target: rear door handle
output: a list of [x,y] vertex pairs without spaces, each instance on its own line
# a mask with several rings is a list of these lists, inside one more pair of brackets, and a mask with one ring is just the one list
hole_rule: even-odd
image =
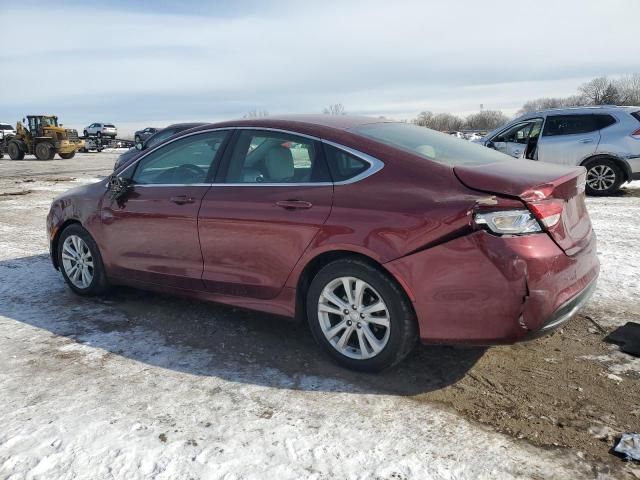
[[594,142],[593,141],[593,139],[587,138],[583,139],[582,139],[578,142],[585,144]]
[[309,209],[312,207],[312,203],[306,201],[294,200],[285,200],[276,202],[276,205],[279,207],[290,210],[299,209]]
[[190,197],[186,195],[182,195],[178,196],[170,197],[170,201],[174,203],[179,205],[186,204],[194,203],[195,202],[194,198]]

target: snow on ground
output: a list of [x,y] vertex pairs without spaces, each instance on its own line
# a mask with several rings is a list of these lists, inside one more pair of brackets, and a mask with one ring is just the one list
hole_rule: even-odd
[[[113,298],[96,299],[80,298],[71,294],[47,258],[44,219],[51,198],[77,181],[53,182],[41,179],[17,187],[34,190],[32,194],[0,199],[0,478],[67,479],[153,478],[162,479],[215,478],[333,479],[338,478],[422,479],[501,478],[593,478],[598,468],[581,460],[579,452],[541,450],[471,423],[452,412],[371,386],[366,376],[346,375],[316,355],[312,342],[297,329],[269,318],[212,305],[127,292]],[[637,221],[629,202],[640,203],[639,198],[590,199],[589,207],[600,238],[602,277],[595,300],[598,312],[606,310],[617,323],[629,317],[630,302],[620,303],[620,296],[638,294]],[[80,179],[94,178],[100,168],[106,174],[115,155],[93,156]],[[265,350],[262,341],[277,346],[282,341],[282,350]],[[16,187],[0,182],[1,192]],[[623,235],[617,234],[621,224],[629,226]]]

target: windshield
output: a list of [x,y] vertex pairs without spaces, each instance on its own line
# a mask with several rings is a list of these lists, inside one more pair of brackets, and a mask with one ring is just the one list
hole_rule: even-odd
[[42,117],[41,124],[43,127],[52,126],[58,126],[57,119],[57,117]]
[[146,141],[145,145],[147,148],[158,144],[173,135],[177,131],[173,130],[166,130],[159,132],[152,136]]
[[441,164],[454,167],[460,165],[484,164],[510,160],[509,156],[486,147],[420,126],[403,123],[377,123],[363,125],[350,129],[350,131],[371,139],[423,157]]

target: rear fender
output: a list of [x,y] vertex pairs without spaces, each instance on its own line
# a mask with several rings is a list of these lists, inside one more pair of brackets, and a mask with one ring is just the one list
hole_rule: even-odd
[[596,155],[592,155],[581,162],[580,165],[587,168],[590,163],[597,160],[601,159],[605,159],[614,161],[621,169],[623,173],[626,182],[632,181],[632,170],[628,162],[623,158],[613,153],[604,153],[604,152]]

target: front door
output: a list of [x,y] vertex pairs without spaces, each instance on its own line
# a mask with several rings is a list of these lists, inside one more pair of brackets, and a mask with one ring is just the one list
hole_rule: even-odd
[[101,214],[105,239],[103,247],[110,274],[123,279],[191,289],[203,289],[201,278],[203,263],[198,234],[197,216],[202,199],[210,187],[210,182],[216,166],[221,146],[228,135],[226,131],[200,133],[180,138],[158,148],[124,171],[122,175],[132,174],[133,187],[118,201],[111,201],[108,193],[103,200]]
[[216,293],[264,299],[273,298],[281,291],[291,271],[328,217],[332,205],[333,189],[319,142],[287,133],[255,130],[240,130],[216,182],[204,197],[199,216],[199,229],[204,261],[203,279],[207,289]]
[[538,157],[540,161],[569,165],[579,165],[582,160],[595,152],[600,140],[600,127],[596,115],[588,114],[574,115],[549,115],[547,119],[539,145]]

